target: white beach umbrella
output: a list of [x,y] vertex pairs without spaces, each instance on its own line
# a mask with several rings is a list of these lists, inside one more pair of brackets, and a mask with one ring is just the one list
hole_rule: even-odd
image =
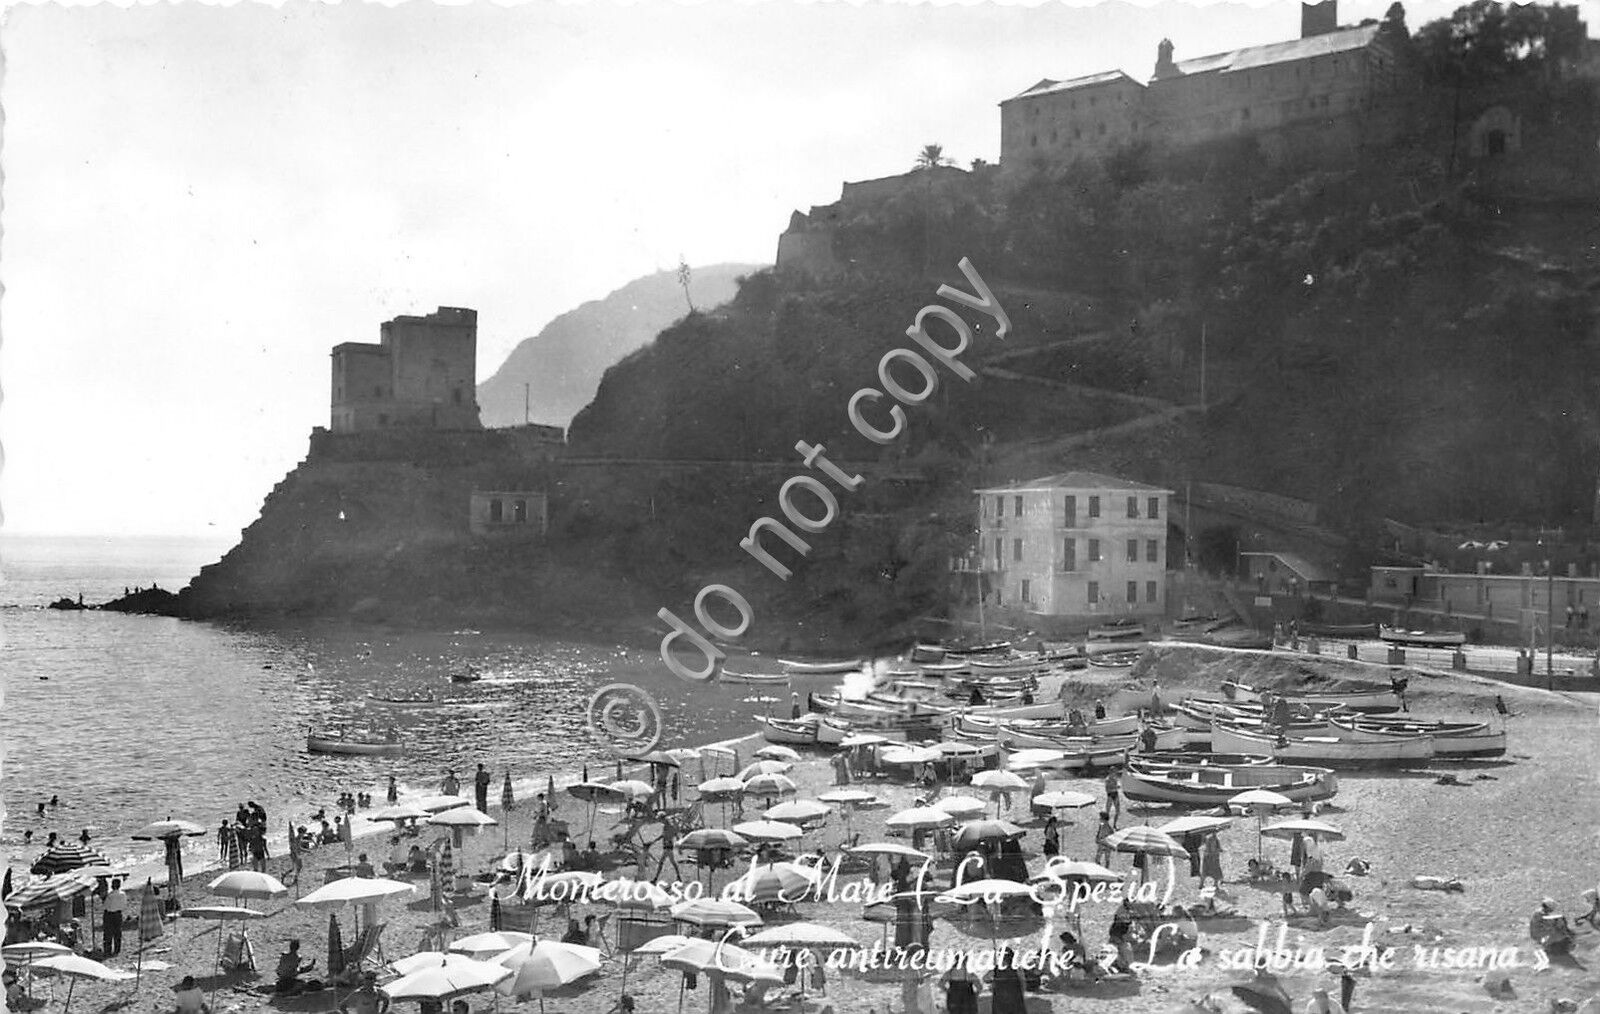
[[388,967],[401,976],[410,975],[416,972],[438,967],[442,965],[468,965],[476,960],[467,954],[436,951],[423,951],[390,961]]
[[1231,825],[1234,818],[1228,817],[1201,815],[1187,815],[1158,826],[1157,830],[1174,837],[1184,834],[1206,834],[1219,831]]
[[207,889],[216,896],[244,899],[268,900],[287,894],[289,889],[274,877],[262,872],[247,870],[235,870],[223,874],[212,881]]
[[940,755],[937,751],[930,748],[907,746],[894,746],[883,749],[878,755],[880,763],[894,765],[907,765],[931,763],[939,759]]
[[695,939],[681,934],[664,934],[647,941],[632,950],[631,954],[660,955],[672,952],[691,943]]
[[1026,884],[1014,881],[991,878],[964,883],[937,896],[936,900],[940,901],[967,904],[974,901],[1026,896],[1032,896],[1033,888]]
[[635,779],[625,779],[608,783],[613,790],[622,794],[623,798],[633,801],[639,801],[650,798],[656,794],[656,788],[648,783]]
[[799,826],[781,821],[763,820],[736,824],[729,830],[745,838],[756,841],[781,841],[799,838],[804,835],[804,830]]
[[742,769],[737,776],[742,780],[747,781],[759,775],[785,775],[794,767],[792,763],[785,761],[768,759],[754,762]]
[[36,971],[45,971],[70,976],[68,993],[62,1014],[70,1010],[73,988],[77,979],[86,978],[104,981],[122,981],[135,978],[135,973],[113,969],[101,963],[74,953],[50,955],[32,962],[31,968]]
[[762,917],[749,907],[737,902],[708,898],[700,898],[690,901],[682,902],[672,907],[669,914],[673,920],[703,927],[719,927],[757,925],[762,923]]
[[1055,765],[1065,760],[1067,755],[1064,751],[1041,748],[1028,748],[1012,752],[1008,764],[1009,768],[1015,770],[1030,770]]
[[511,977],[514,973],[510,968],[497,963],[474,961],[463,956],[446,956],[439,964],[421,968],[379,987],[392,1000],[415,999],[430,999],[441,1000],[491,987]]
[[724,776],[703,781],[697,787],[698,793],[703,797],[730,797],[742,794],[745,790],[745,784],[743,780],[728,776]]
[[498,823],[494,818],[471,806],[462,806],[449,809],[429,816],[426,820],[427,824],[457,828],[476,827],[494,825]]
[[191,822],[169,818],[148,824],[133,833],[130,837],[134,840],[161,840],[174,837],[193,837],[202,836],[207,833],[207,829]]
[[775,821],[804,822],[815,820],[824,817],[831,812],[831,808],[820,802],[809,800],[793,800],[771,807],[762,814],[766,819]]
[[895,742],[896,741],[887,736],[875,733],[854,733],[846,737],[838,743],[839,747],[844,749]]
[[364,878],[348,877],[325,884],[298,900],[295,904],[313,908],[336,908],[348,904],[371,904],[388,897],[414,893],[415,889],[412,884],[383,878]]
[[1261,839],[1260,834],[1266,814],[1274,812],[1279,809],[1294,805],[1291,799],[1279,793],[1259,788],[1239,793],[1229,798],[1228,803],[1230,809],[1234,808],[1253,813],[1258,817],[1258,860],[1261,855]]
[[767,947],[812,948],[861,948],[861,944],[846,933],[820,924],[805,922],[795,922],[766,927],[744,938],[740,945],[746,948]]
[[558,988],[599,971],[601,964],[600,950],[592,947],[546,940],[539,940],[531,944],[520,945],[499,959],[499,963],[510,969],[515,974],[496,985],[496,991],[507,996],[538,996],[543,1011],[544,992]]
[[973,776],[970,783],[972,786],[995,792],[1015,791],[1028,788],[1028,783],[1019,776],[1009,771],[991,770],[979,772]]
[[531,934],[514,931],[494,931],[475,934],[455,940],[448,945],[447,951],[464,955],[475,960],[483,960],[506,953],[519,945],[530,943],[535,939]]
[[1097,804],[1099,800],[1094,796],[1087,793],[1071,790],[1057,790],[1042,793],[1031,800],[1031,804],[1051,808],[1079,808]]
[[887,826],[912,830],[924,830],[954,825],[957,821],[955,817],[943,810],[931,806],[907,808],[892,815],[885,822]]
[[874,802],[877,797],[872,793],[860,789],[842,788],[819,793],[816,798],[823,803],[858,804]]
[[1293,838],[1296,833],[1319,840],[1334,841],[1341,841],[1345,839],[1345,833],[1335,826],[1321,821],[1306,819],[1296,819],[1280,822],[1260,829],[1259,833],[1264,836],[1287,840]]
[[761,903],[777,901],[791,904],[802,900],[817,885],[818,873],[814,868],[785,862],[780,862],[754,867],[725,886],[722,891],[722,900]]
[[934,800],[931,806],[959,818],[969,817],[987,810],[988,804],[984,801],[968,796],[955,795]]
[[902,856],[925,861],[932,859],[931,855],[907,846],[896,843],[869,843],[861,845],[854,846],[846,850],[850,854]]

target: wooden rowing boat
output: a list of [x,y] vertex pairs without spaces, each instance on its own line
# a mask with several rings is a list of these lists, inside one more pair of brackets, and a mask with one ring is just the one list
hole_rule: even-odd
[[721,680],[727,682],[754,685],[777,685],[788,684],[791,680],[790,674],[768,674],[735,672],[724,669],[721,674]]
[[1295,629],[1299,635],[1329,638],[1356,639],[1372,638],[1376,632],[1376,625],[1371,623],[1338,625],[1300,622]]
[[307,735],[307,749],[309,753],[337,755],[376,756],[393,756],[402,753],[404,746],[397,740],[365,738],[354,739],[342,734],[319,733],[314,730]]
[[1347,716],[1333,718],[1332,725],[1355,741],[1381,740],[1384,735],[1432,735],[1435,756],[1440,759],[1466,759],[1502,756],[1506,751],[1506,733],[1504,729],[1492,729],[1488,723],[1408,721],[1392,717]]
[[1211,747],[1219,752],[1268,753],[1281,762],[1317,765],[1338,769],[1377,767],[1403,767],[1425,765],[1434,757],[1433,736],[1390,734],[1367,741],[1355,742],[1332,735],[1278,735],[1218,722],[1212,725]]
[[[1304,706],[1317,710],[1336,705],[1351,711],[1368,712],[1390,712],[1400,710],[1399,698],[1392,688],[1374,688],[1369,690],[1310,693],[1272,690],[1273,694],[1287,700],[1291,706]],[[1223,695],[1228,701],[1260,705],[1262,691],[1246,684],[1224,682],[1221,687]]]
[[1128,618],[1122,618],[1108,621],[1092,628],[1088,632],[1088,639],[1093,640],[1119,640],[1143,637],[1145,632],[1141,622]]
[[792,720],[770,717],[765,717],[758,719],[762,725],[762,735],[769,743],[810,745],[817,742],[820,719],[815,715],[796,720]]
[[1378,629],[1378,635],[1381,640],[1403,646],[1426,647],[1455,647],[1465,644],[1466,634],[1459,632],[1442,632],[1408,631],[1381,625]]
[[828,662],[807,662],[784,659],[778,659],[779,663],[790,673],[812,674],[839,674],[859,671],[862,666],[862,659],[856,659]]
[[1295,803],[1332,798],[1339,791],[1335,771],[1322,767],[1275,763],[1265,764],[1173,767],[1162,769],[1142,769],[1134,765],[1124,772],[1120,783],[1123,796],[1131,801],[1161,803],[1195,807],[1223,806],[1234,796],[1251,789],[1264,789],[1284,796]]

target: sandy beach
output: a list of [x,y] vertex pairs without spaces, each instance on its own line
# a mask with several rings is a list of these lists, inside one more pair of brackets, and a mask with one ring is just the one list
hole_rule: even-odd
[[[1600,994],[1600,933],[1581,928],[1573,955],[1539,970],[1526,924],[1541,897],[1553,897],[1569,917],[1585,910],[1580,896],[1600,879],[1592,857],[1600,840],[1600,771],[1594,759],[1596,718],[1591,698],[1509,686],[1475,677],[1411,668],[1409,700],[1415,717],[1494,720],[1497,693],[1510,705],[1508,754],[1493,762],[1439,763],[1414,771],[1340,775],[1340,792],[1318,815],[1344,830],[1347,839],[1324,846],[1325,866],[1336,873],[1355,857],[1370,863],[1370,875],[1350,879],[1355,901],[1326,928],[1300,916],[1288,922],[1284,947],[1305,957],[1317,951],[1333,959],[1363,941],[1388,958],[1358,979],[1354,1010],[1394,1012],[1546,1012],[1555,998],[1582,1000]],[[172,918],[143,954],[171,968],[145,974],[141,984],[79,981],[71,1002],[78,1011],[171,1011],[174,982],[194,974],[218,1011],[334,1010],[346,993],[333,989],[288,999],[270,996],[271,967],[289,939],[300,939],[306,956],[326,961],[328,914],[293,904],[347,859],[336,844],[309,853],[299,885],[248,927],[259,975],[213,974],[217,923]],[[1029,1014],[1055,1011],[1167,1012],[1211,994],[1217,1010],[1243,1010],[1227,987],[1249,979],[1247,947],[1277,944],[1282,923],[1279,894],[1245,884],[1245,862],[1257,852],[1255,821],[1246,817],[1223,832],[1224,896],[1244,918],[1202,928],[1200,951],[1190,962],[1141,967],[1136,979],[1028,995]],[[1165,699],[1214,694],[1223,678],[1257,685],[1334,690],[1361,681],[1387,686],[1389,667],[1302,655],[1157,646],[1132,670],[1089,670],[1045,679],[1039,699],[1138,701],[1158,683]],[[808,996],[805,1009],[884,1014],[906,1010],[899,973],[828,971],[825,997]],[[426,878],[418,878],[415,895],[378,905],[385,958],[417,952],[439,920]],[[527,848],[533,831],[531,799],[509,811],[490,810],[503,824],[468,837],[456,866],[473,873],[488,869],[511,847]],[[545,997],[545,1010],[571,1014],[606,1014],[617,1007],[623,958],[607,957],[601,972]],[[641,1013],[676,1011],[683,977],[649,956],[629,963],[627,987]],[[897,779],[870,779],[860,784],[881,803],[853,817],[863,841],[885,840],[882,819],[913,804],[919,791]],[[860,903],[800,902],[796,917],[836,928],[869,946],[882,937],[882,925],[863,921]],[[801,799],[813,798],[835,783],[827,753],[812,748],[791,772]],[[452,939],[488,929],[489,906],[483,893],[455,898],[460,925],[448,931]],[[1062,828],[1063,852],[1075,858],[1093,858],[1093,807]],[[1279,975],[1298,1010],[1316,985],[1338,985],[1329,973],[1298,967]],[[1030,830],[1023,843],[1031,871],[1039,870],[1041,838],[1023,790],[1006,816]],[[702,775],[732,774],[733,758],[706,753],[682,771],[684,803]],[[1079,910],[1088,945],[1103,944],[1114,903],[1090,903]],[[992,944],[939,921],[931,947],[990,952]],[[1126,805],[1120,823],[1158,825],[1186,811]],[[563,794],[557,815],[568,820],[581,848],[589,807]],[[538,1001],[473,994],[472,1009],[539,1009]],[[845,831],[837,811],[805,843],[836,848]],[[189,875],[182,894],[189,905],[211,903],[204,888],[216,871]],[[1418,875],[1459,878],[1465,889],[1457,894],[1415,888]],[[388,853],[388,838],[373,834],[355,843],[379,866]],[[39,978],[34,996],[60,1005],[67,983]],[[1198,886],[1179,868],[1173,902],[1194,902]],[[133,969],[138,931],[130,925],[116,968]],[[1099,779],[1067,779],[1050,784],[1104,796]],[[559,936],[564,924],[547,908],[538,921],[541,935]],[[752,736],[733,744],[742,766],[762,743]],[[594,838],[604,844],[618,816],[602,810]],[[597,780],[616,774],[612,759],[596,756],[590,771]],[[1263,850],[1281,866],[1287,862],[1287,844],[1268,839]],[[707,1010],[705,977],[683,1009]],[[722,826],[723,808],[707,805],[705,826]],[[1485,983],[1509,977],[1511,992],[1493,996]],[[284,879],[289,860],[278,855],[268,871]],[[609,911],[599,905],[574,907],[573,916]],[[348,944],[353,910],[339,915]],[[1112,868],[1127,871],[1130,857],[1118,855]],[[683,880],[695,879],[698,868],[684,864]],[[787,1008],[773,991],[767,1009]],[[948,884],[948,866],[936,873],[940,885]]]

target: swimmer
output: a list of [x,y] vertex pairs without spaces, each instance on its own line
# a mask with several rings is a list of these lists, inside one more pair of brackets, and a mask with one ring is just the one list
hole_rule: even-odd
[[22,843],[25,845],[31,844],[34,835],[34,831],[30,829],[23,831]]
[[42,801],[37,804],[37,815],[43,817],[46,812],[47,803]]
[[49,805],[53,808],[59,805],[59,798],[57,795],[53,795],[49,801]]

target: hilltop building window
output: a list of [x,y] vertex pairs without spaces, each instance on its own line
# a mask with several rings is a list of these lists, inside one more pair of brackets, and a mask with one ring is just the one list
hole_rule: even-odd
[[1098,562],[1101,560],[1100,539],[1088,539],[1088,558],[1090,562]]
[[1153,520],[1158,519],[1160,515],[1160,497],[1149,497],[1147,505],[1147,516]]
[[1101,502],[1099,496],[1090,496],[1089,503],[1088,514],[1090,518],[1099,518],[1101,515]]
[[489,511],[490,521],[494,523],[499,523],[503,521],[504,517],[504,507],[503,502],[499,499],[492,499],[489,504]]
[[1095,581],[1090,581],[1087,585],[1087,602],[1092,605],[1099,603],[1099,583]]

